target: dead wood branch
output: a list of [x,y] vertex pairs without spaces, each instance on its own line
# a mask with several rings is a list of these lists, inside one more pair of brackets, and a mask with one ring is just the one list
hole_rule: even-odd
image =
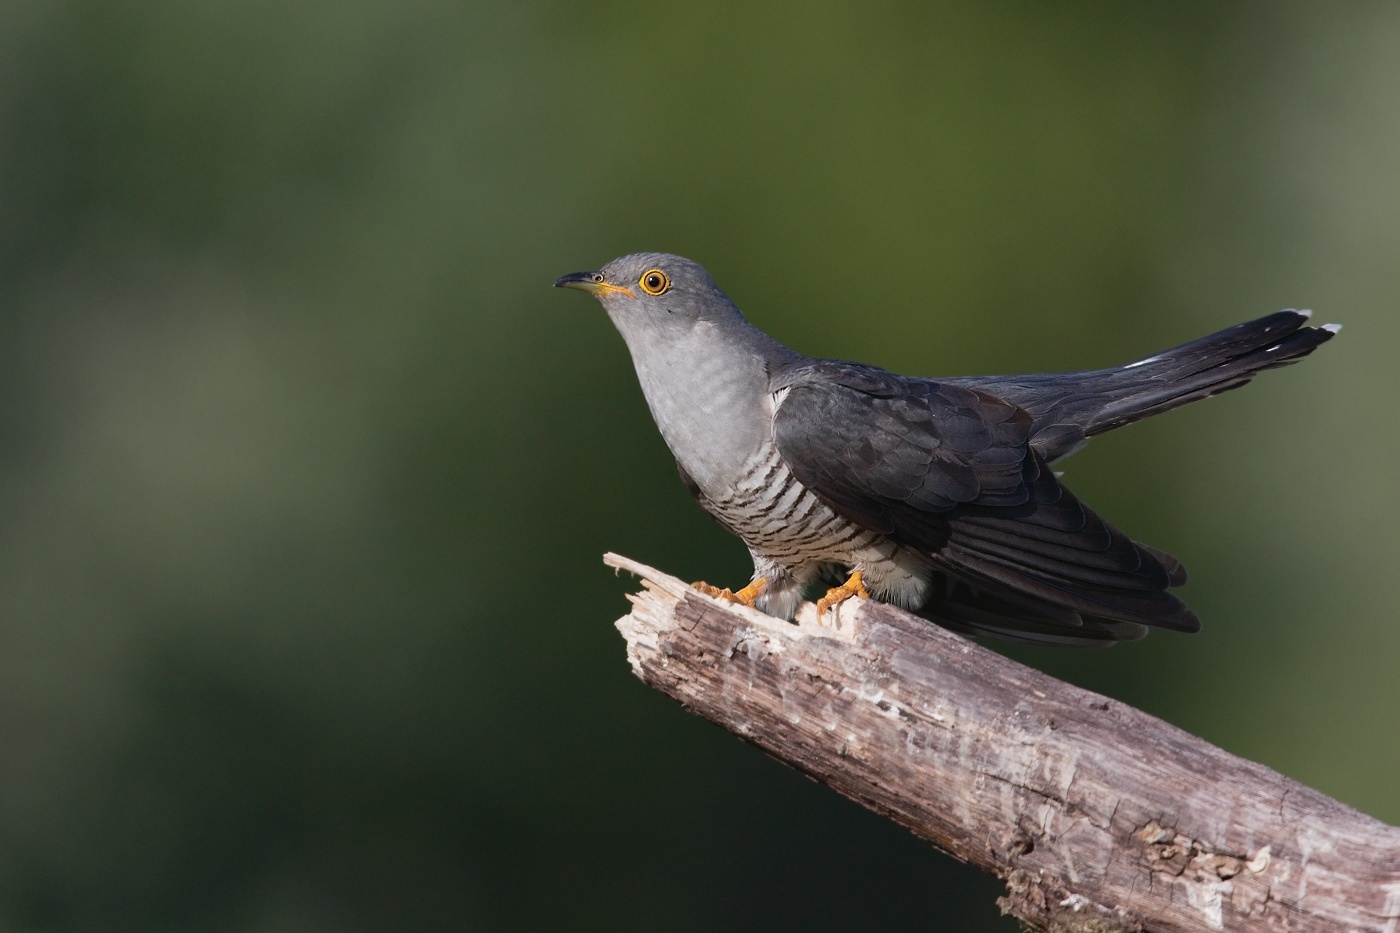
[[1400,913],[1400,831],[1260,765],[1239,758],[1134,708],[1054,679],[895,608],[863,599],[840,606],[837,626],[820,628],[808,603],[796,625],[700,595],[678,579],[613,554],[606,562],[643,578],[632,612],[618,622],[636,676],[689,708],[860,803],[898,822],[952,855],[1007,880],[1003,909],[1034,929],[1052,931],[1259,931],[1396,933]]

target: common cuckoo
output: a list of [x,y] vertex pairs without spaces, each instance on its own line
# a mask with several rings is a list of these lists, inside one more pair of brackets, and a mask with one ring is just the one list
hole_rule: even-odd
[[688,489],[704,510],[747,544],[755,567],[752,581],[736,593],[697,582],[698,589],[790,620],[807,590],[821,582],[833,585],[818,602],[818,616],[849,596],[871,597],[907,608],[936,623],[966,633],[1051,645],[1099,645],[1139,638],[1152,626],[1188,632],[1199,630],[1199,619],[1172,591],[1187,579],[1181,562],[1160,550],[1135,542],[1074,497],[1051,467],[1097,434],[1245,384],[1259,371],[1295,362],[1335,335],[1340,326],[1306,327],[1309,312],[1283,310],[1123,366],[1080,373],[915,379],[859,363],[804,357],[754,327],[700,265],[678,256],[646,252],[617,259],[598,270],[562,276],[554,285],[588,291],[600,301],[630,350],[645,398]]

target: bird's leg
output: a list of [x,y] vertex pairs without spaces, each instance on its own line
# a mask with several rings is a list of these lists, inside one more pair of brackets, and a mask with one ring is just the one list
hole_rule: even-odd
[[818,620],[822,618],[827,610],[854,596],[868,598],[869,594],[863,585],[861,571],[857,570],[852,572],[849,578],[842,586],[831,588],[817,603]]
[[742,604],[753,609],[757,597],[762,594],[769,584],[766,577],[758,577],[736,593],[727,588],[719,588],[699,580],[692,584],[692,588],[706,595],[731,602]]

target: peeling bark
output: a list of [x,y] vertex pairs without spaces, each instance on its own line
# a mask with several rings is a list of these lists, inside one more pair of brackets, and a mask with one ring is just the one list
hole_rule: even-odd
[[1143,712],[1030,669],[896,608],[864,599],[841,604],[834,627],[820,627],[811,604],[803,605],[796,625],[701,595],[681,581],[614,554],[605,562],[643,577],[644,590],[630,597],[634,610],[618,622],[636,676],[698,713],[874,811],[894,819],[945,852],[1007,880],[1001,908],[1034,929],[1062,933],[1169,933],[1214,930],[1395,933],[1400,922],[1400,831],[1268,769],[1228,753]]

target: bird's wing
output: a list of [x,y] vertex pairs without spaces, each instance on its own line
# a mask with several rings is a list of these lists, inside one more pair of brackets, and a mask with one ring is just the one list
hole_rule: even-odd
[[920,547],[935,548],[942,544],[949,511],[967,503],[1005,507],[1027,504],[1032,494],[1025,478],[1030,420],[1025,412],[988,394],[928,380],[907,379],[869,366],[812,359],[783,373],[773,386],[782,396],[774,416],[773,435],[779,451],[798,479],[856,523]]
[[[1167,589],[1184,581],[1184,572],[1176,561],[1135,544],[1077,500],[1058,480],[1030,444],[1031,418],[1023,409],[991,394],[943,382],[905,378],[869,366],[808,359],[775,375],[773,385],[780,398],[773,420],[773,438],[783,459],[796,478],[846,519],[889,537],[917,553],[949,577],[970,584],[977,593],[1024,605],[1028,598],[1047,609],[1053,626],[1087,624],[1087,620],[1159,625],[1193,631],[1200,623]],[[1056,616],[1045,604],[1072,610]]]

